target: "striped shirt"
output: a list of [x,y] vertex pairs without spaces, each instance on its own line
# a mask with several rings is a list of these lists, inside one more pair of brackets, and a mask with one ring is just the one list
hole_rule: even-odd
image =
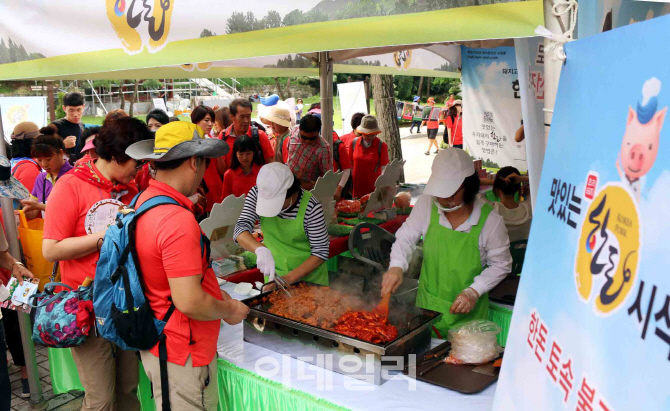
[[[325,222],[324,214],[321,203],[313,196],[309,200],[306,210],[304,221],[304,230],[310,244],[311,250],[311,255],[320,258],[325,261],[329,259],[329,253],[330,241]],[[236,224],[234,234],[234,240],[237,241],[237,237],[244,232],[253,232],[255,224],[260,218],[256,211],[256,206],[259,187],[255,186],[247,193],[243,210]],[[295,204],[287,210],[281,212],[278,216],[279,218],[296,220],[299,206],[304,190],[301,190],[300,196]]]

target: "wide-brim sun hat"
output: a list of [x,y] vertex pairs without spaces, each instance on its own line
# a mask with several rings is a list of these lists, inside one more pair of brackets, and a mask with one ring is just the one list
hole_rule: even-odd
[[294,181],[294,177],[289,167],[282,163],[278,162],[275,162],[264,165],[260,170],[257,177],[258,195],[256,205],[256,213],[262,217],[275,217],[281,213],[286,198],[286,194],[288,190],[292,185]]
[[291,114],[289,110],[278,105],[274,105],[276,106],[271,106],[267,113],[260,116],[260,120],[265,124],[274,123],[284,127],[291,127]]
[[20,199],[27,199],[30,197],[30,193],[24,185],[16,178],[11,175],[11,164],[7,157],[0,155],[0,197]]
[[367,115],[362,118],[360,125],[357,127],[356,131],[361,134],[371,135],[372,134],[378,134],[382,132],[378,125],[378,122],[375,116]]
[[434,159],[431,169],[431,175],[425,188],[422,194],[427,194],[439,198],[447,198],[453,196],[461,186],[466,178],[474,174],[475,170],[473,160],[464,150],[457,148],[448,148],[439,152]]
[[204,138],[204,131],[196,124],[185,122],[172,122],[161,127],[156,133],[155,139],[145,140],[133,144],[126,149],[126,154],[133,159],[138,160],[169,161],[194,156],[198,157],[215,158],[226,155],[229,150],[228,144],[221,140],[214,138]]
[[451,106],[460,105],[462,106],[462,100],[455,100],[451,105]]
[[25,121],[20,123],[15,126],[11,135],[11,139],[14,140],[32,139],[36,138],[40,135],[39,128],[35,122]]

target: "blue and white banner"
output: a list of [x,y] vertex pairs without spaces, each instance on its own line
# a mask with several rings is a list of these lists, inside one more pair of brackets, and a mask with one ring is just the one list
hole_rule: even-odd
[[475,49],[463,46],[461,51],[463,95],[463,134],[465,147],[474,158],[483,160],[483,166],[497,168],[511,165],[522,171],[527,171],[524,143],[516,143],[514,137],[521,124],[521,95],[514,47],[500,47],[492,49]]
[[0,106],[2,113],[2,121],[4,132],[5,141],[10,142],[12,133],[15,126],[20,123],[26,121],[30,121],[36,123],[41,128],[48,124],[46,97],[0,97]]
[[[668,242],[670,235],[670,125],[665,124],[670,104],[670,15],[589,37],[566,45],[567,61],[562,70],[553,119],[528,246],[493,409],[497,411],[522,410],[588,410],[593,411],[670,410],[670,338],[670,257]],[[619,64],[623,49],[626,55],[625,64]]]

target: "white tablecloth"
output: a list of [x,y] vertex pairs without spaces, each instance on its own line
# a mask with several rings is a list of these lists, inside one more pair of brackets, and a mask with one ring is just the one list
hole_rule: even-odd
[[[234,326],[222,323],[218,343],[219,357],[237,366],[290,387],[327,400],[340,406],[355,410],[450,410],[485,411],[491,410],[496,387],[495,383],[480,393],[472,395],[466,395],[437,386],[412,379],[399,373],[380,387],[315,366],[243,341],[243,330],[242,323]],[[433,345],[439,344],[440,340],[434,340]]]

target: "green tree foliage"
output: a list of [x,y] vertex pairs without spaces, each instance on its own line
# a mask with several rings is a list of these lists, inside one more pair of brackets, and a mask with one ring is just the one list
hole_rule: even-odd
[[148,79],[146,80],[145,80],[141,83],[144,88],[148,90],[155,90],[162,89],[164,84],[160,81],[156,79]]
[[217,34],[207,29],[204,29],[201,33],[199,37],[201,38],[208,37],[216,36]]
[[264,67],[283,68],[309,68],[314,67],[313,63],[310,59],[297,55],[293,55],[289,54],[287,57],[278,60],[277,64],[267,65]]
[[364,60],[360,58],[354,58],[346,60],[338,62],[337,63],[339,64],[354,65],[375,66],[380,67],[382,66],[380,60],[372,61],[369,62]]
[[61,92],[57,93],[57,99],[58,103],[55,109],[55,115],[57,119],[63,118],[67,115],[66,114],[63,108],[63,101],[65,94],[64,92]]
[[22,45],[16,43],[9,37],[7,43],[5,43],[4,39],[0,38],[0,64],[17,62],[36,59],[43,58],[46,57],[39,53],[28,53]]
[[259,23],[264,29],[275,28],[282,26],[282,19],[280,14],[277,11],[271,10],[268,13]]
[[396,76],[394,80],[395,82],[395,90],[396,98],[400,100],[411,100],[414,94],[414,91],[418,91],[418,87],[414,87],[414,81],[413,77],[405,76]]
[[499,169],[501,167],[497,163],[492,161],[488,158],[482,161],[482,166],[486,168],[495,168]]

